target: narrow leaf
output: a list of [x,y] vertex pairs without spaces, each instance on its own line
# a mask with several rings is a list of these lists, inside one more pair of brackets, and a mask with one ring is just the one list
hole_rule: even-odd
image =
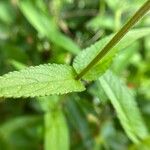
[[[121,50],[127,47],[132,44],[132,43],[140,38],[144,37],[145,36],[150,35],[150,28],[144,28],[142,29],[136,29],[129,32],[127,34],[114,48],[112,48],[110,52],[104,57],[92,68],[83,76],[83,79],[91,81],[91,80],[95,80],[107,70],[111,64],[113,59],[119,50]],[[112,35],[110,36],[105,38],[97,42],[93,45],[87,48],[78,54],[78,55],[74,60],[73,67],[74,65],[74,67],[78,74],[79,73],[89,64],[102,49],[108,42],[112,37]]]
[[43,11],[36,6],[36,1],[26,0],[20,0],[18,5],[20,9],[25,16],[28,20],[38,32],[42,35],[46,37],[55,44],[75,54],[77,54],[80,50],[80,48],[69,38],[60,32],[56,24],[55,24],[53,19],[52,16],[48,15],[48,13]]
[[124,129],[128,136],[133,142],[137,143],[139,139],[144,139],[148,134],[147,128],[146,128],[136,102],[133,96],[123,82],[120,81],[118,77],[113,74],[113,73],[109,71],[99,78],[99,81],[107,96],[109,98],[117,113],[117,115]]
[[6,122],[2,124],[1,123],[0,130],[0,134],[1,136],[5,136],[5,138],[9,138],[10,135],[14,133],[13,132],[22,128],[24,129],[29,126],[34,125],[35,128],[35,124],[41,123],[42,122],[42,118],[34,115],[32,116],[25,116],[14,118],[10,120],[9,120]]
[[51,96],[47,97],[39,98],[41,105],[43,109],[44,110],[45,110],[44,118],[45,134],[44,132],[45,137],[44,142],[44,149],[47,150],[58,150],[62,149],[65,150],[69,150],[69,144],[70,146],[69,137],[69,133],[67,123],[62,109],[59,104],[60,104],[60,97],[56,96]]
[[[74,130],[78,132],[77,133],[81,136],[81,143],[83,143],[83,144],[86,150],[87,149],[92,149],[94,144],[94,143],[91,133],[89,124],[86,118],[87,117],[85,113],[79,105],[79,104],[74,96],[73,96],[67,100],[66,107],[66,112],[68,119],[72,126]],[[79,100],[81,100],[80,98]],[[84,107],[86,107],[85,105]]]
[[57,110],[57,112],[53,112],[53,113],[50,112],[46,113],[45,118],[46,123],[45,125],[46,129],[45,138],[45,150],[52,150],[50,149],[58,150],[62,149],[65,150],[69,150],[69,146],[68,131],[66,121],[64,117],[64,114],[61,112],[63,111]]
[[82,85],[80,81],[77,81],[74,79],[75,73],[72,67],[66,65],[48,64],[44,65],[42,65],[34,67],[30,67],[26,69],[19,71],[12,72],[0,77],[0,97],[28,97],[43,96],[53,94],[62,94],[74,91],[80,91],[84,90],[84,86]]
[[14,117],[12,118],[0,125],[0,149],[3,150],[9,150],[26,149],[30,150],[35,149],[39,149],[41,139],[42,131],[43,131],[42,122],[43,120],[41,116],[30,115],[26,116],[22,115],[21,117]]

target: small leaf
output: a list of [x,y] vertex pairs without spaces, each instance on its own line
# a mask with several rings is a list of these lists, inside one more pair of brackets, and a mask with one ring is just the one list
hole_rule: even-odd
[[74,78],[75,73],[72,67],[65,65],[49,64],[45,64],[47,65],[42,65],[34,67],[30,67],[26,69],[19,71],[12,72],[0,77],[0,97],[28,97],[43,96],[53,94],[62,94],[74,91],[80,91],[84,90],[84,87],[80,81],[76,81]]
[[[80,49],[71,39],[60,32],[52,17],[46,12],[48,11],[44,11],[36,6],[36,1],[26,0],[20,0],[18,5],[20,9],[24,15],[36,30],[42,35],[46,37],[55,44],[75,54],[77,54],[80,50]],[[44,6],[46,5],[44,4],[43,4]]]
[[[95,80],[107,70],[111,64],[113,59],[118,51],[123,49],[127,47],[135,41],[145,36],[150,35],[150,28],[145,28],[141,29],[136,29],[129,32],[126,35],[114,48],[112,48],[110,52],[105,55],[100,61],[83,76],[83,79],[91,81],[91,80]],[[95,57],[102,49],[108,42],[112,37],[112,35],[111,35],[97,42],[93,45],[87,48],[78,54],[76,58],[74,59],[73,66],[77,72],[78,73],[80,73]]]
[[113,74],[113,73],[109,71],[99,78],[99,81],[107,96],[109,98],[117,113],[117,115],[124,129],[128,136],[133,142],[137,143],[139,139],[144,139],[148,134],[147,128],[146,127],[144,123],[136,102],[133,96],[127,88],[124,83],[120,81],[118,77]]

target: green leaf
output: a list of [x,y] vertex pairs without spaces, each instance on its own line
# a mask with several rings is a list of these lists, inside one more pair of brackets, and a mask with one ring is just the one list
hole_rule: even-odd
[[149,150],[150,148],[150,136],[148,136],[148,137],[139,143],[138,144],[134,144],[129,147],[129,150]]
[[65,117],[61,108],[59,104],[60,104],[59,98],[58,96],[54,96],[52,97],[40,98],[40,100],[44,102],[42,102],[43,109],[47,110],[46,111],[44,116],[45,126],[45,137],[44,144],[45,150],[58,150],[62,149],[65,150],[69,150],[69,135],[67,123]]
[[9,3],[11,2],[5,1],[0,1],[0,18],[1,24],[3,22],[8,25],[12,23],[15,19],[15,15],[13,7],[12,8],[10,4]]
[[42,118],[38,116],[34,116],[34,115],[32,116],[24,116],[12,119],[8,121],[3,124],[1,124],[0,129],[0,133],[1,137],[2,135],[6,137],[4,138],[9,138],[10,135],[17,130],[24,128],[28,126],[31,126],[33,123],[35,126],[35,122],[37,125],[37,122],[41,122],[40,123],[42,122]]
[[[75,132],[76,131],[79,134],[81,138],[80,143],[81,141],[80,145],[82,145],[83,143],[84,149],[92,149],[94,145],[93,137],[92,137],[90,128],[89,123],[87,119],[87,114],[85,114],[84,110],[83,112],[82,106],[87,107],[87,105],[85,105],[79,104],[78,101],[80,101],[80,104],[81,102],[83,99],[77,99],[79,98],[75,96],[77,95],[72,95],[72,97],[69,97],[66,103],[66,114],[71,126]],[[78,139],[74,139],[76,143],[76,140],[78,140]],[[93,106],[89,105],[92,106],[89,108],[93,109],[91,107]]]
[[[136,29],[129,32],[126,35],[114,48],[112,48],[110,52],[105,55],[100,61],[83,76],[83,79],[91,81],[91,80],[95,80],[107,70],[111,64],[113,60],[113,59],[119,50],[121,50],[127,47],[132,44],[132,43],[140,38],[144,37],[145,36],[150,35],[150,28],[144,28],[140,29]],[[73,66],[77,72],[78,73],[79,73],[89,64],[108,42],[112,37],[114,35],[111,35],[97,42],[91,46],[87,48],[78,54],[78,56],[74,59]]]
[[110,0],[106,0],[106,2],[109,8],[113,10],[111,11],[116,11],[118,9],[123,9],[123,10],[129,7],[130,6],[128,1],[124,0],[120,1],[121,0],[113,0],[115,1]]
[[141,139],[144,139],[148,134],[147,128],[146,128],[136,102],[133,95],[130,92],[123,82],[120,81],[118,77],[113,74],[113,73],[109,71],[99,78],[99,81],[107,96],[110,100],[117,113],[117,115],[124,129],[128,136],[133,142],[137,143],[139,141],[139,137]]
[[65,118],[64,119],[64,114],[59,110],[54,111],[56,112],[50,113],[52,112],[46,113],[45,118],[46,122],[45,126],[46,126],[45,145],[45,150],[49,150],[53,149],[54,150],[58,150],[62,149],[65,150],[69,150],[69,143],[68,134],[68,130]]
[[108,15],[103,16],[99,15],[97,16],[91,20],[87,23],[87,28],[89,28],[95,30],[95,31],[101,29],[113,30],[113,28],[112,23],[114,26],[114,18],[113,20],[112,16]]
[[34,149],[38,149],[41,143],[42,130],[43,130],[42,126],[42,122],[43,120],[41,116],[29,115],[31,116],[24,116],[24,115],[20,117],[16,117],[12,118],[0,125],[0,149],[3,150],[3,149],[8,150],[13,150],[17,149],[26,150],[26,149],[30,150]]
[[24,69],[27,67],[26,65],[20,62],[13,59],[12,59],[10,60],[9,61],[10,65],[12,65],[15,69],[19,70]]
[[74,91],[80,91],[84,90],[84,87],[81,82],[74,79],[75,73],[72,67],[65,65],[49,64],[45,64],[47,65],[42,65],[34,67],[30,67],[26,69],[19,71],[12,72],[0,77],[0,97],[28,97],[43,96],[53,94],[62,94]]
[[139,44],[141,43],[138,42],[136,42],[129,47],[129,48],[124,50],[119,53],[118,57],[116,57],[111,68],[112,68],[113,71],[118,74],[122,72],[131,62],[131,57],[132,59],[134,55],[135,57],[136,52],[138,51],[140,46]]
[[77,54],[80,50],[80,49],[71,39],[60,32],[52,17],[53,16],[48,15],[48,13],[44,11],[37,7],[36,3],[35,2],[37,1],[25,0],[20,0],[18,5],[20,9],[25,16],[35,29],[42,35],[46,37],[55,44],[75,54]]

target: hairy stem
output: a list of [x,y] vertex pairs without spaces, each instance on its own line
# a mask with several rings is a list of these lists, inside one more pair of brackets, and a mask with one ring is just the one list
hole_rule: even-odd
[[148,0],[148,1],[144,3],[141,7],[131,18],[115,35],[114,36],[106,45],[98,54],[83,70],[79,73],[76,77],[77,80],[81,79],[93,66],[98,62],[113,48],[125,35],[142,17],[150,10],[150,0]]

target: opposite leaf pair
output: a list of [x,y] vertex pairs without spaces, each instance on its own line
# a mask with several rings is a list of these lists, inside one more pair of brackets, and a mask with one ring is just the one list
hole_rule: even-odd
[[[101,40],[94,45],[82,52],[76,57],[72,68],[71,66],[63,65],[50,64],[33,67],[28,68],[19,72],[13,72],[0,77],[0,97],[28,97],[43,96],[53,94],[62,94],[75,91],[80,91],[84,90],[84,85],[78,80],[82,78],[88,81],[95,80],[107,70],[111,63],[115,55],[119,50],[124,48],[128,46],[137,39],[150,34],[150,29],[141,29],[129,32],[128,32],[134,24],[148,12],[150,8],[150,1],[148,0],[134,15],[113,37],[108,37]],[[43,28],[40,26],[36,27],[43,33]],[[21,7],[25,12],[23,13],[28,13],[27,8]],[[48,19],[45,19],[44,25],[47,24]],[[78,74],[76,76],[74,69],[75,69]],[[33,23],[34,25],[37,20],[35,19]],[[33,12],[36,16],[37,11]],[[41,21],[42,20],[45,15],[41,17]],[[27,7],[28,6],[29,3],[27,3]],[[26,6],[25,4],[21,6]],[[124,37],[123,41],[121,39]],[[116,44],[119,42],[118,46]],[[26,1],[29,2],[31,1]],[[51,34],[51,29],[50,32]]]
[[[81,51],[75,59],[73,65],[73,67],[67,65],[47,64],[34,67],[30,67],[23,70],[19,71],[12,72],[0,77],[0,97],[27,97],[44,96],[54,94],[63,94],[71,92],[83,91],[85,88],[83,84],[80,80],[76,80],[75,78],[77,74],[74,72],[80,73],[81,70],[88,65],[88,64],[97,54],[105,45],[110,39],[113,36],[109,36],[97,42],[93,45],[85,50]],[[150,34],[150,30],[149,28],[145,28],[143,29],[137,29],[129,32],[119,44],[117,45],[99,62],[84,76],[83,75],[83,79],[89,81],[93,80],[97,80],[99,77],[101,75],[108,69],[111,64],[114,57],[118,51],[125,48],[138,39]]]

